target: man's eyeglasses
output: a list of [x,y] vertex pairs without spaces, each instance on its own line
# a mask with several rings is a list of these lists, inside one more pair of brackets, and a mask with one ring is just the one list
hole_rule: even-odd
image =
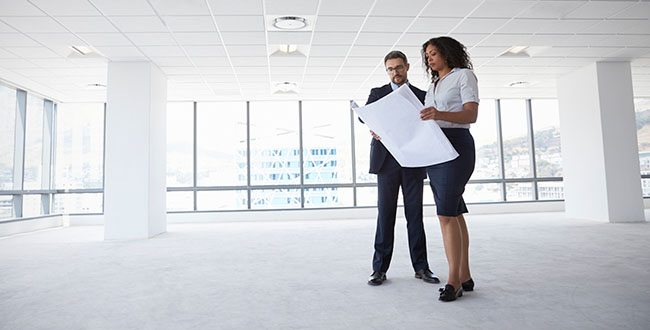
[[385,68],[388,73],[392,73],[396,71],[403,71],[405,68],[405,66],[401,65],[399,65],[394,68],[392,67]]

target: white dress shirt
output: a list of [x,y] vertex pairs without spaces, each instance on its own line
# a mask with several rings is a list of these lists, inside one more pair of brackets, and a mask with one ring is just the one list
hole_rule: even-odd
[[[436,78],[427,91],[425,99],[425,107],[435,107],[438,111],[445,112],[459,112],[463,110],[463,104],[470,102],[474,102],[479,103],[478,88],[477,79],[472,70],[464,68],[453,68],[450,72],[441,79]],[[470,128],[470,124],[461,124],[440,120],[435,120],[441,128]]]

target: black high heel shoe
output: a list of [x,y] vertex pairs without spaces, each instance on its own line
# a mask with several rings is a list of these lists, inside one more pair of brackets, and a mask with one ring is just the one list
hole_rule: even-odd
[[463,289],[462,286],[456,291],[452,285],[448,284],[443,288],[439,289],[440,293],[439,300],[444,302],[453,301],[460,297],[462,297],[463,293]]
[[468,281],[462,283],[462,287],[464,291],[473,291],[474,289],[474,284],[475,286],[473,279],[470,278]]

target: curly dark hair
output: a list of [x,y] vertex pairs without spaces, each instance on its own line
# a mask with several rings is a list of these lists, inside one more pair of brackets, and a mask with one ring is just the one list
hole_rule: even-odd
[[434,46],[438,51],[442,58],[444,58],[449,68],[462,68],[473,69],[473,67],[465,46],[461,43],[450,37],[442,36],[440,37],[432,38],[425,42],[422,46],[421,52],[423,64],[427,73],[431,78],[432,81],[438,77],[438,72],[431,69],[429,66],[427,61],[426,48],[430,45]]

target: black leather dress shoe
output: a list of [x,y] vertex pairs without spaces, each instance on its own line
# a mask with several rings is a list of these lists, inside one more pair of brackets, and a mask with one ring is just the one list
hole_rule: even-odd
[[376,271],[372,273],[368,281],[368,284],[371,285],[381,285],[386,279],[386,273],[384,272],[380,272]]
[[474,289],[474,283],[473,279],[470,278],[468,281],[462,283],[463,292],[464,291],[473,291]]
[[462,285],[456,292],[453,286],[449,284],[448,284],[443,288],[439,289],[440,293],[439,300],[442,301],[446,302],[453,301],[460,297],[462,297],[463,293],[463,290]]
[[439,283],[440,281],[438,277],[432,272],[428,269],[421,269],[423,270],[418,270],[415,274],[415,278],[421,279],[429,283]]

